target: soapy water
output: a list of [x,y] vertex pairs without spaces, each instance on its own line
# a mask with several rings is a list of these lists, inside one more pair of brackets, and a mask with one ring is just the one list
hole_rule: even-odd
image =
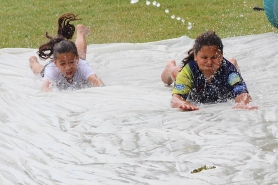
[[[179,16],[174,15],[173,13],[172,15],[170,15],[170,18],[174,20],[179,21],[184,25],[185,25],[185,19]],[[152,4],[154,6],[158,8],[162,5],[159,2],[155,1],[154,1],[151,3],[150,1],[146,0],[146,5],[148,6]],[[188,21],[187,28],[189,30],[193,28],[193,23],[189,22]],[[139,2],[139,0],[131,0],[130,2],[131,4],[135,4]],[[169,9],[165,9],[165,13],[168,14],[170,14],[170,13]]]

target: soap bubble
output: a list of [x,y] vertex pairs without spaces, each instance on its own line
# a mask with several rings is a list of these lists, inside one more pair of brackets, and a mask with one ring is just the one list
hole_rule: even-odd
[[155,6],[160,7],[160,3],[156,3],[158,4]]
[[153,1],[153,3],[152,3],[155,7],[156,5],[156,1]]
[[182,19],[179,17],[176,18],[178,21]]
[[150,5],[151,4],[150,1],[146,1],[146,5]]
[[175,15],[172,15],[171,18],[174,19],[175,17]]
[[165,13],[169,13],[169,10],[167,9],[166,8]]

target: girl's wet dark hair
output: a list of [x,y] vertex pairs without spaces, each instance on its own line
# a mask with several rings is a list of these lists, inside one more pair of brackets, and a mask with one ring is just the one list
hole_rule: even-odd
[[58,28],[57,35],[54,37],[49,36],[47,31],[46,33],[46,37],[50,40],[47,43],[40,46],[38,52],[37,51],[38,56],[42,59],[55,58],[53,59],[57,58],[57,55],[62,53],[66,53],[70,52],[78,56],[78,52],[76,46],[74,42],[70,41],[74,35],[75,29],[74,25],[70,24],[71,21],[80,20],[76,18],[79,15],[75,15],[71,13],[66,13],[59,17],[58,22]]
[[194,60],[194,53],[196,53],[196,54],[200,51],[203,46],[217,46],[218,48],[221,52],[222,55],[223,53],[223,49],[224,47],[222,41],[214,31],[207,31],[207,32],[200,34],[195,40],[193,48],[188,51],[188,56],[182,60],[183,66],[185,66],[189,61]]

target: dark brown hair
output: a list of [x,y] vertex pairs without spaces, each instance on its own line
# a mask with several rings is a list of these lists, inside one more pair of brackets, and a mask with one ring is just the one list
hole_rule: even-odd
[[193,48],[191,48],[188,52],[188,56],[182,60],[183,66],[185,66],[189,61],[194,60],[194,53],[196,54],[200,51],[203,46],[217,46],[218,48],[221,52],[222,55],[223,53],[223,49],[224,47],[222,42],[220,38],[214,31],[208,31],[199,35],[195,40]]
[[71,13],[66,13],[59,17],[58,22],[58,28],[57,35],[54,37],[49,36],[48,32],[46,32],[46,36],[49,40],[50,41],[45,44],[41,45],[37,53],[38,55],[41,59],[56,58],[58,54],[71,52],[77,56],[78,56],[77,48],[76,48],[75,44],[71,41],[69,40],[73,37],[75,30],[75,26],[69,23],[72,21],[79,20],[79,19],[75,18],[79,15],[75,15]]

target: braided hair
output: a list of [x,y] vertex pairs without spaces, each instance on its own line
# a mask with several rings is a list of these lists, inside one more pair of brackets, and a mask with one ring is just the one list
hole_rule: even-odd
[[66,13],[59,17],[58,22],[58,29],[57,34],[55,37],[51,37],[46,31],[46,36],[49,40],[50,41],[40,46],[38,52],[37,51],[38,56],[42,59],[49,59],[47,58],[53,59],[57,58],[57,54],[71,52],[77,56],[78,56],[78,52],[74,42],[70,41],[72,38],[75,32],[75,26],[69,23],[72,21],[78,20],[80,20],[75,17],[79,16],[71,13]]

